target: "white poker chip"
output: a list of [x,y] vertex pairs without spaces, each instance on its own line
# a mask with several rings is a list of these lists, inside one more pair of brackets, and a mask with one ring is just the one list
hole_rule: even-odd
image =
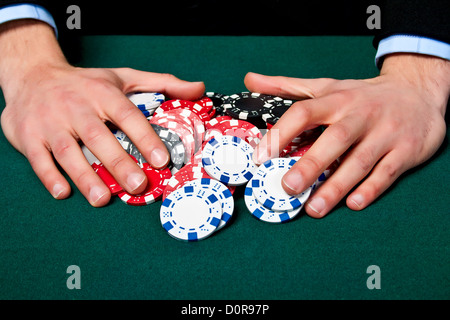
[[267,208],[276,211],[286,211],[295,209],[301,206],[309,197],[313,187],[309,187],[299,195],[291,196],[285,192],[282,186],[281,180],[285,173],[295,164],[298,158],[275,158],[264,163],[256,170],[252,184],[253,192],[257,201]]
[[247,185],[245,189],[244,197],[245,203],[248,209],[252,215],[259,220],[271,223],[284,223],[290,221],[297,216],[303,207],[303,204],[299,207],[295,209],[286,211],[274,211],[270,209],[265,207],[255,199],[253,192],[253,179],[251,179]]
[[126,95],[129,100],[134,104],[142,111],[146,110],[151,111],[153,111],[161,105],[165,100],[165,98],[163,94],[159,93],[139,92],[141,93],[131,93]]
[[202,188],[197,188],[191,185],[187,185],[175,190],[166,197],[161,206],[160,213],[160,218],[162,226],[170,235],[176,239],[188,241],[195,241],[207,238],[216,230],[220,223],[222,216],[222,206],[220,201],[213,190]]
[[99,164],[100,162],[97,157],[93,154],[92,153],[85,145],[82,145],[81,148],[82,151],[87,160],[90,165],[95,164],[93,163]]
[[210,176],[230,186],[238,186],[246,183],[252,178],[254,171],[258,168],[251,158],[254,150],[252,146],[238,137],[226,135],[216,138],[212,138],[205,146],[202,152],[202,163],[205,170]]
[[196,179],[188,182],[183,186],[193,186],[196,188],[201,188],[208,189],[215,192],[216,196],[219,198],[222,205],[222,217],[219,225],[216,231],[224,227],[230,220],[233,214],[234,210],[234,199],[232,194],[230,190],[222,183],[214,179],[204,178]]

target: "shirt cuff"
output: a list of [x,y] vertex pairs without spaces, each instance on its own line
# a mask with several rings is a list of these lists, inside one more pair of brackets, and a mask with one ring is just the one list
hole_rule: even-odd
[[54,30],[57,37],[58,35],[58,31],[54,20],[51,14],[44,8],[38,5],[30,4],[15,4],[7,6],[0,8],[0,24],[10,21],[21,19],[34,19],[42,21],[48,23]]
[[405,34],[398,34],[382,39],[379,43],[377,53],[375,59],[375,63],[377,67],[381,67],[382,57],[392,53],[404,52],[430,55],[442,58],[450,61],[450,44],[437,40],[425,37]]

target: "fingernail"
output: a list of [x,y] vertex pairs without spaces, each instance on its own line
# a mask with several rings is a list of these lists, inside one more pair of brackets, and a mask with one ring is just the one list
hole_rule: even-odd
[[326,204],[324,199],[320,197],[315,197],[315,198],[311,200],[308,204],[309,207],[315,212],[319,215],[321,216],[323,215],[322,213],[325,208],[325,206]]
[[303,186],[304,180],[302,176],[299,172],[293,171],[285,174],[284,178],[283,176],[283,181],[284,183],[293,193],[298,194],[304,190]]
[[127,180],[127,184],[130,190],[128,191],[133,191],[137,189],[143,183],[145,179],[145,177],[143,174],[137,173],[132,173],[128,175]]
[[363,206],[364,202],[364,197],[360,194],[356,194],[354,195],[353,195],[350,201],[353,202],[360,210]]
[[152,150],[151,157],[151,163],[153,167],[159,168],[163,167],[168,163],[169,159],[169,155],[164,151],[160,149],[156,148]]
[[91,203],[94,204],[95,204],[103,197],[109,192],[107,191],[106,191],[102,188],[98,186],[94,186],[90,189],[89,198]]
[[267,161],[269,158],[266,150],[262,148],[257,148],[254,152],[252,158],[255,163],[255,164],[259,165]]
[[60,184],[58,183],[53,186],[52,195],[55,199],[58,199],[59,197],[65,190],[63,186]]

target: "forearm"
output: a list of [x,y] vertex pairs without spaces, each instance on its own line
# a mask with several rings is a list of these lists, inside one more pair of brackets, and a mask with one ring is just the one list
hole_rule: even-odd
[[43,70],[49,66],[67,65],[67,62],[59,46],[53,30],[48,24],[38,21],[29,19],[8,22],[0,25],[0,85],[4,93],[6,98],[12,88],[17,88],[21,81],[25,80],[29,72]]
[[383,64],[380,74],[382,78],[388,76],[410,84],[416,88],[422,90],[428,94],[427,99],[431,102],[430,105],[437,107],[443,116],[445,115],[448,100],[450,93],[450,61],[435,57],[426,55],[398,53],[387,56]]

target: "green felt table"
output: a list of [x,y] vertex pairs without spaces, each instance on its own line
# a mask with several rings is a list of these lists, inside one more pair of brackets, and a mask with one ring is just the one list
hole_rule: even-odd
[[[160,224],[159,211],[161,202],[142,207],[128,206],[116,197],[104,208],[92,208],[75,187],[70,198],[60,201],[54,200],[41,184],[25,158],[12,147],[1,132],[0,257],[0,299],[287,299],[450,299],[450,260],[448,164],[449,160],[448,137],[432,160],[402,176],[380,199],[362,212],[354,212],[341,203],[324,219],[315,219],[303,214],[287,224],[277,225],[261,222],[250,215],[245,206],[242,187],[234,195],[236,210],[231,224],[209,238],[199,242],[189,243],[175,240],[166,233]],[[248,71],[271,75],[282,75],[294,77],[369,78],[377,75],[371,37],[359,36],[269,37],[239,36],[83,36],[81,67],[127,67],[156,72],[170,73],[189,81],[205,81],[207,90],[230,94],[245,91],[243,79]],[[72,265],[80,266],[81,289],[68,289],[66,282],[70,275],[66,269]],[[367,288],[368,268],[372,264],[379,267],[381,289]]]

